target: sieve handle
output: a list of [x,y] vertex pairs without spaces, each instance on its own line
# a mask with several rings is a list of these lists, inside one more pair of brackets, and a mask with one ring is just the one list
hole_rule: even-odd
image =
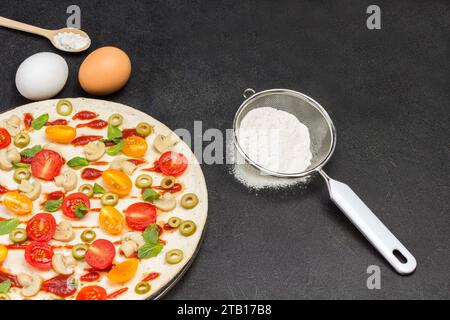
[[415,271],[417,263],[415,258],[363,202],[353,190],[347,185],[338,181],[331,179],[322,171],[320,172],[327,182],[331,199],[359,230],[385,258],[397,272],[403,275],[411,274]]

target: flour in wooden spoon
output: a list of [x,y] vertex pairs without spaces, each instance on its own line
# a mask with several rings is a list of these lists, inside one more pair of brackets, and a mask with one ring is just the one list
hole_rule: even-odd
[[268,107],[252,109],[244,118],[241,123],[237,136],[238,141],[240,146],[246,155],[260,166],[271,171],[284,174],[295,174],[303,172],[307,170],[311,163],[312,156],[310,148],[310,135],[307,126],[300,122],[298,118],[287,112]]

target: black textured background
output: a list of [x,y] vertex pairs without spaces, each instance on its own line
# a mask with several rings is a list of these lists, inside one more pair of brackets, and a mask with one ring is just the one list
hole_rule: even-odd
[[[279,299],[320,298],[331,299],[354,298],[369,299],[450,298],[449,157],[449,47],[450,1],[174,1],[170,0],[152,1],[9,1],[1,0],[0,15],[49,28],[62,27],[65,23],[67,6],[76,2],[82,9],[82,27],[93,37],[93,49],[105,45],[116,45],[128,52],[133,62],[133,77],[126,88],[107,99],[140,108],[173,128],[193,128],[193,120],[202,120],[205,128],[229,129],[235,111],[242,101],[241,93],[247,86],[258,90],[281,87],[297,90],[316,98],[330,113],[338,130],[338,148],[327,169],[330,175],[351,185],[418,259],[417,272],[408,278],[397,275],[334,206],[329,201],[325,184],[317,178],[306,190],[294,189],[276,192],[251,192],[236,182],[225,166],[204,166],[210,197],[209,223],[204,244],[196,261],[182,281],[166,297],[170,299]],[[0,29],[1,88],[0,101],[2,111],[26,102],[16,91],[14,83],[15,72],[21,61],[38,51],[54,51],[45,39]],[[85,96],[77,82],[76,72],[85,55],[64,55],[71,68],[69,83],[59,97]],[[370,31],[365,26],[367,6],[374,3],[382,8],[382,30]],[[382,290],[369,291],[366,287],[366,268],[374,263],[382,269]]]

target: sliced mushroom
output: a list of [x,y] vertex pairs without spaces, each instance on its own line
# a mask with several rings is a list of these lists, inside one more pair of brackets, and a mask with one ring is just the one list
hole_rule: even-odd
[[174,196],[170,193],[167,193],[160,198],[154,201],[153,203],[156,207],[162,211],[167,212],[174,210],[176,207],[176,200]]
[[41,183],[35,180],[32,184],[30,181],[24,179],[24,181],[23,179],[18,187],[19,191],[23,192],[26,195],[33,201],[38,199],[41,193]]
[[60,187],[63,187],[66,192],[68,192],[72,191],[76,188],[78,179],[76,174],[72,171],[69,170],[65,171],[59,176],[55,178],[55,184]]
[[53,239],[58,241],[65,242],[71,242],[75,237],[75,233],[73,230],[72,224],[70,222],[63,220],[65,221],[60,222],[56,228],[55,235],[54,233]]
[[53,256],[52,261],[52,266],[54,271],[59,274],[64,275],[71,275],[74,271],[74,267],[76,266],[77,262],[72,256],[66,256],[62,253],[57,253]]
[[106,151],[106,146],[103,142],[99,141],[95,142],[91,142],[84,147],[84,152],[87,160],[92,162],[97,161],[102,158]]
[[180,140],[175,134],[171,133],[167,136],[159,135],[155,138],[154,145],[154,147],[158,152],[163,153],[173,150],[173,149],[180,141]]
[[132,232],[125,234],[122,238],[122,244],[119,248],[119,252],[123,253],[125,257],[129,258],[133,257],[140,247],[142,247],[145,243],[145,241],[142,235],[138,233],[134,232]]
[[132,175],[137,168],[138,167],[127,159],[122,157],[120,157],[113,160],[110,167],[112,169],[120,170],[124,172],[124,173],[128,175]]
[[20,162],[21,158],[20,154],[17,150],[17,149],[13,148],[13,149],[8,150],[2,149],[4,150],[0,150],[0,169],[7,171],[9,171],[13,169],[14,168],[13,163],[15,163]]
[[25,297],[32,297],[36,295],[37,295],[41,288],[42,283],[42,279],[39,276],[35,275],[29,275],[24,273],[20,273],[17,278],[17,279],[19,283],[22,287],[21,294]]
[[21,123],[21,119],[16,115],[14,115],[9,118],[9,119],[1,121],[0,123],[0,127],[2,127],[6,129],[9,133],[10,135],[14,137],[18,135],[21,132],[20,127]]

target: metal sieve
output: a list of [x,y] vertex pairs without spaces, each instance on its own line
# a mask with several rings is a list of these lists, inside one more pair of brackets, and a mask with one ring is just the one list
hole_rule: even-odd
[[[349,186],[345,184],[330,178],[322,169],[330,159],[335,149],[336,143],[336,131],[330,116],[318,102],[304,94],[295,91],[284,89],[273,89],[256,93],[253,89],[246,89],[243,96],[246,99],[240,107],[235,116],[233,127],[235,144],[238,151],[248,163],[265,174],[283,178],[293,178],[304,177],[318,172],[326,181],[331,199],[368,240],[376,248],[398,273],[404,275],[413,273],[417,264],[415,258],[376,216]],[[252,109],[270,107],[287,112],[297,117],[301,122],[307,126],[310,132],[312,157],[311,164],[304,172],[288,173],[275,172],[262,166],[246,154],[239,142],[239,131],[242,121]]]

